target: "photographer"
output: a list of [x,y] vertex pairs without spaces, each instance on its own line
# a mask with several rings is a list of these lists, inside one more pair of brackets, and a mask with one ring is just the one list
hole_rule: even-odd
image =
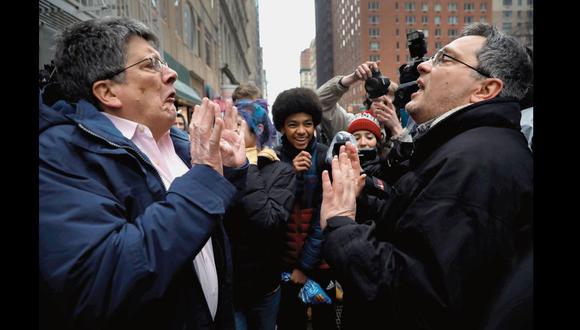
[[[370,114],[379,121],[381,134],[376,136],[377,144],[372,147],[377,149],[377,161],[369,163],[361,159],[361,165],[368,176],[376,177],[383,181],[392,182],[399,176],[401,171],[398,165],[405,157],[405,152],[398,146],[411,144],[412,140],[408,129],[403,129],[395,107],[393,103],[398,86],[395,82],[391,82],[386,78],[381,76],[378,66],[378,62],[367,61],[356,68],[351,74],[344,76],[337,76],[328,81],[317,90],[322,106],[322,115],[321,126],[325,134],[332,138],[337,132],[349,130],[349,126],[355,118],[355,114],[349,113],[337,103],[353,84],[362,80],[371,92],[365,103]],[[357,146],[361,148],[361,141],[357,138]],[[371,182],[371,178],[366,179]],[[377,187],[382,186],[378,183]]]
[[[344,76],[337,76],[331,79],[321,86],[317,91],[322,107],[322,115],[321,126],[324,133],[331,138],[339,131],[347,129],[350,122],[354,119],[355,115],[348,112],[337,103],[340,99],[349,89],[349,87],[359,81],[365,81],[373,77],[373,70],[378,71],[378,62],[367,61],[356,68],[351,74]],[[398,85],[393,82],[388,87],[388,91],[384,94],[372,100],[367,100],[367,107],[380,122],[383,126],[389,130],[388,135],[393,137],[398,135],[402,130],[393,102]]]

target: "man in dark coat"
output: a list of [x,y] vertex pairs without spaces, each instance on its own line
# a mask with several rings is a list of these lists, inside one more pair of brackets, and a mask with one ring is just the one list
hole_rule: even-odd
[[132,19],[113,17],[76,23],[64,30],[57,43],[55,61],[59,84],[65,98],[50,107],[40,102],[39,168],[39,313],[41,326],[52,329],[234,329],[230,249],[221,218],[238,190],[243,190],[248,164],[245,156],[244,137],[235,133],[237,113],[230,103],[222,120],[219,107],[205,98],[195,109],[189,130],[190,136],[172,126],[176,116],[174,83],[178,75],[159,57],[157,37],[143,24]]
[[[358,160],[354,147],[350,146],[333,161],[333,181],[331,185],[328,173],[323,174],[324,195],[321,213],[321,226],[323,230],[323,255],[343,287],[345,304],[343,324],[347,329],[370,328],[377,323],[393,329],[479,329],[487,322],[487,313],[502,289],[511,289],[503,284],[509,273],[530,248],[532,237],[532,156],[519,126],[520,116],[518,101],[525,95],[532,73],[532,63],[523,45],[489,25],[478,23],[465,27],[461,37],[442,48],[432,59],[419,65],[418,91],[412,95],[406,109],[419,126],[414,151],[409,161],[409,170],[391,187],[389,196],[382,200],[356,199],[356,186],[360,184]],[[355,223],[356,204],[374,210],[376,222],[363,224]],[[346,308],[349,303],[355,308]]]

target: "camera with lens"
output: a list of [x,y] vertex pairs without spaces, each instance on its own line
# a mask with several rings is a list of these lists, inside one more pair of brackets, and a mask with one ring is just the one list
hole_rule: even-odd
[[382,75],[380,71],[372,69],[372,77],[368,78],[365,83],[364,87],[370,99],[374,99],[387,94],[388,93],[388,89],[390,85],[390,80]]
[[[407,33],[407,45],[412,60],[408,63],[404,64],[399,67],[399,81],[401,85],[415,81],[419,78],[419,73],[417,69],[418,65],[428,59],[425,55],[427,52],[427,48],[424,34],[420,29]],[[399,88],[395,94],[395,106],[399,109],[404,107],[410,100],[410,95],[418,90],[418,86],[415,84],[411,84],[406,87]]]

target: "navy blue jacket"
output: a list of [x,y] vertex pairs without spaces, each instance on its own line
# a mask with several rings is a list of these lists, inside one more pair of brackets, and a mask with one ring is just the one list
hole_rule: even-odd
[[224,216],[224,223],[228,236],[231,240],[234,270],[234,304],[236,308],[244,308],[267,295],[279,286],[281,278],[285,228],[287,224],[294,201],[296,182],[294,171],[289,164],[279,161],[273,161],[265,157],[258,156],[258,165],[249,165],[243,197],[235,201]]
[[392,186],[386,199],[375,203],[358,199],[357,204],[375,211],[374,221],[360,225],[345,217],[330,218],[324,231],[323,254],[344,289],[343,329],[367,329],[375,322],[382,322],[386,328],[401,329],[480,329],[503,281],[523,253],[528,250],[532,240],[532,210],[533,180],[532,155],[519,128],[520,114],[518,103],[501,97],[492,100],[476,103],[455,112],[414,141],[415,147],[409,162],[409,170]]
[[[230,249],[221,220],[237,189],[243,189],[247,164],[239,169],[225,169],[227,179],[205,165],[194,166],[184,175],[175,179],[167,191],[154,167],[145,155],[90,103],[82,100],[74,107],[60,100],[51,108],[40,103],[39,170],[39,274],[40,324],[50,327],[82,329],[106,328],[111,329],[229,329],[234,328],[231,275],[232,271]],[[212,319],[192,262],[211,235],[219,283],[219,298],[216,318]],[[191,164],[187,135],[172,128],[170,134],[177,153],[186,164]]]

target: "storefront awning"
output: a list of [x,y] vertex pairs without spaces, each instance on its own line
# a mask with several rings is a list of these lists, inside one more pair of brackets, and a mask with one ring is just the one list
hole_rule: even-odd
[[198,105],[201,104],[201,99],[195,90],[193,89],[189,86],[179,80],[175,80],[174,86],[176,90],[177,96],[186,100],[194,104],[194,105]]

